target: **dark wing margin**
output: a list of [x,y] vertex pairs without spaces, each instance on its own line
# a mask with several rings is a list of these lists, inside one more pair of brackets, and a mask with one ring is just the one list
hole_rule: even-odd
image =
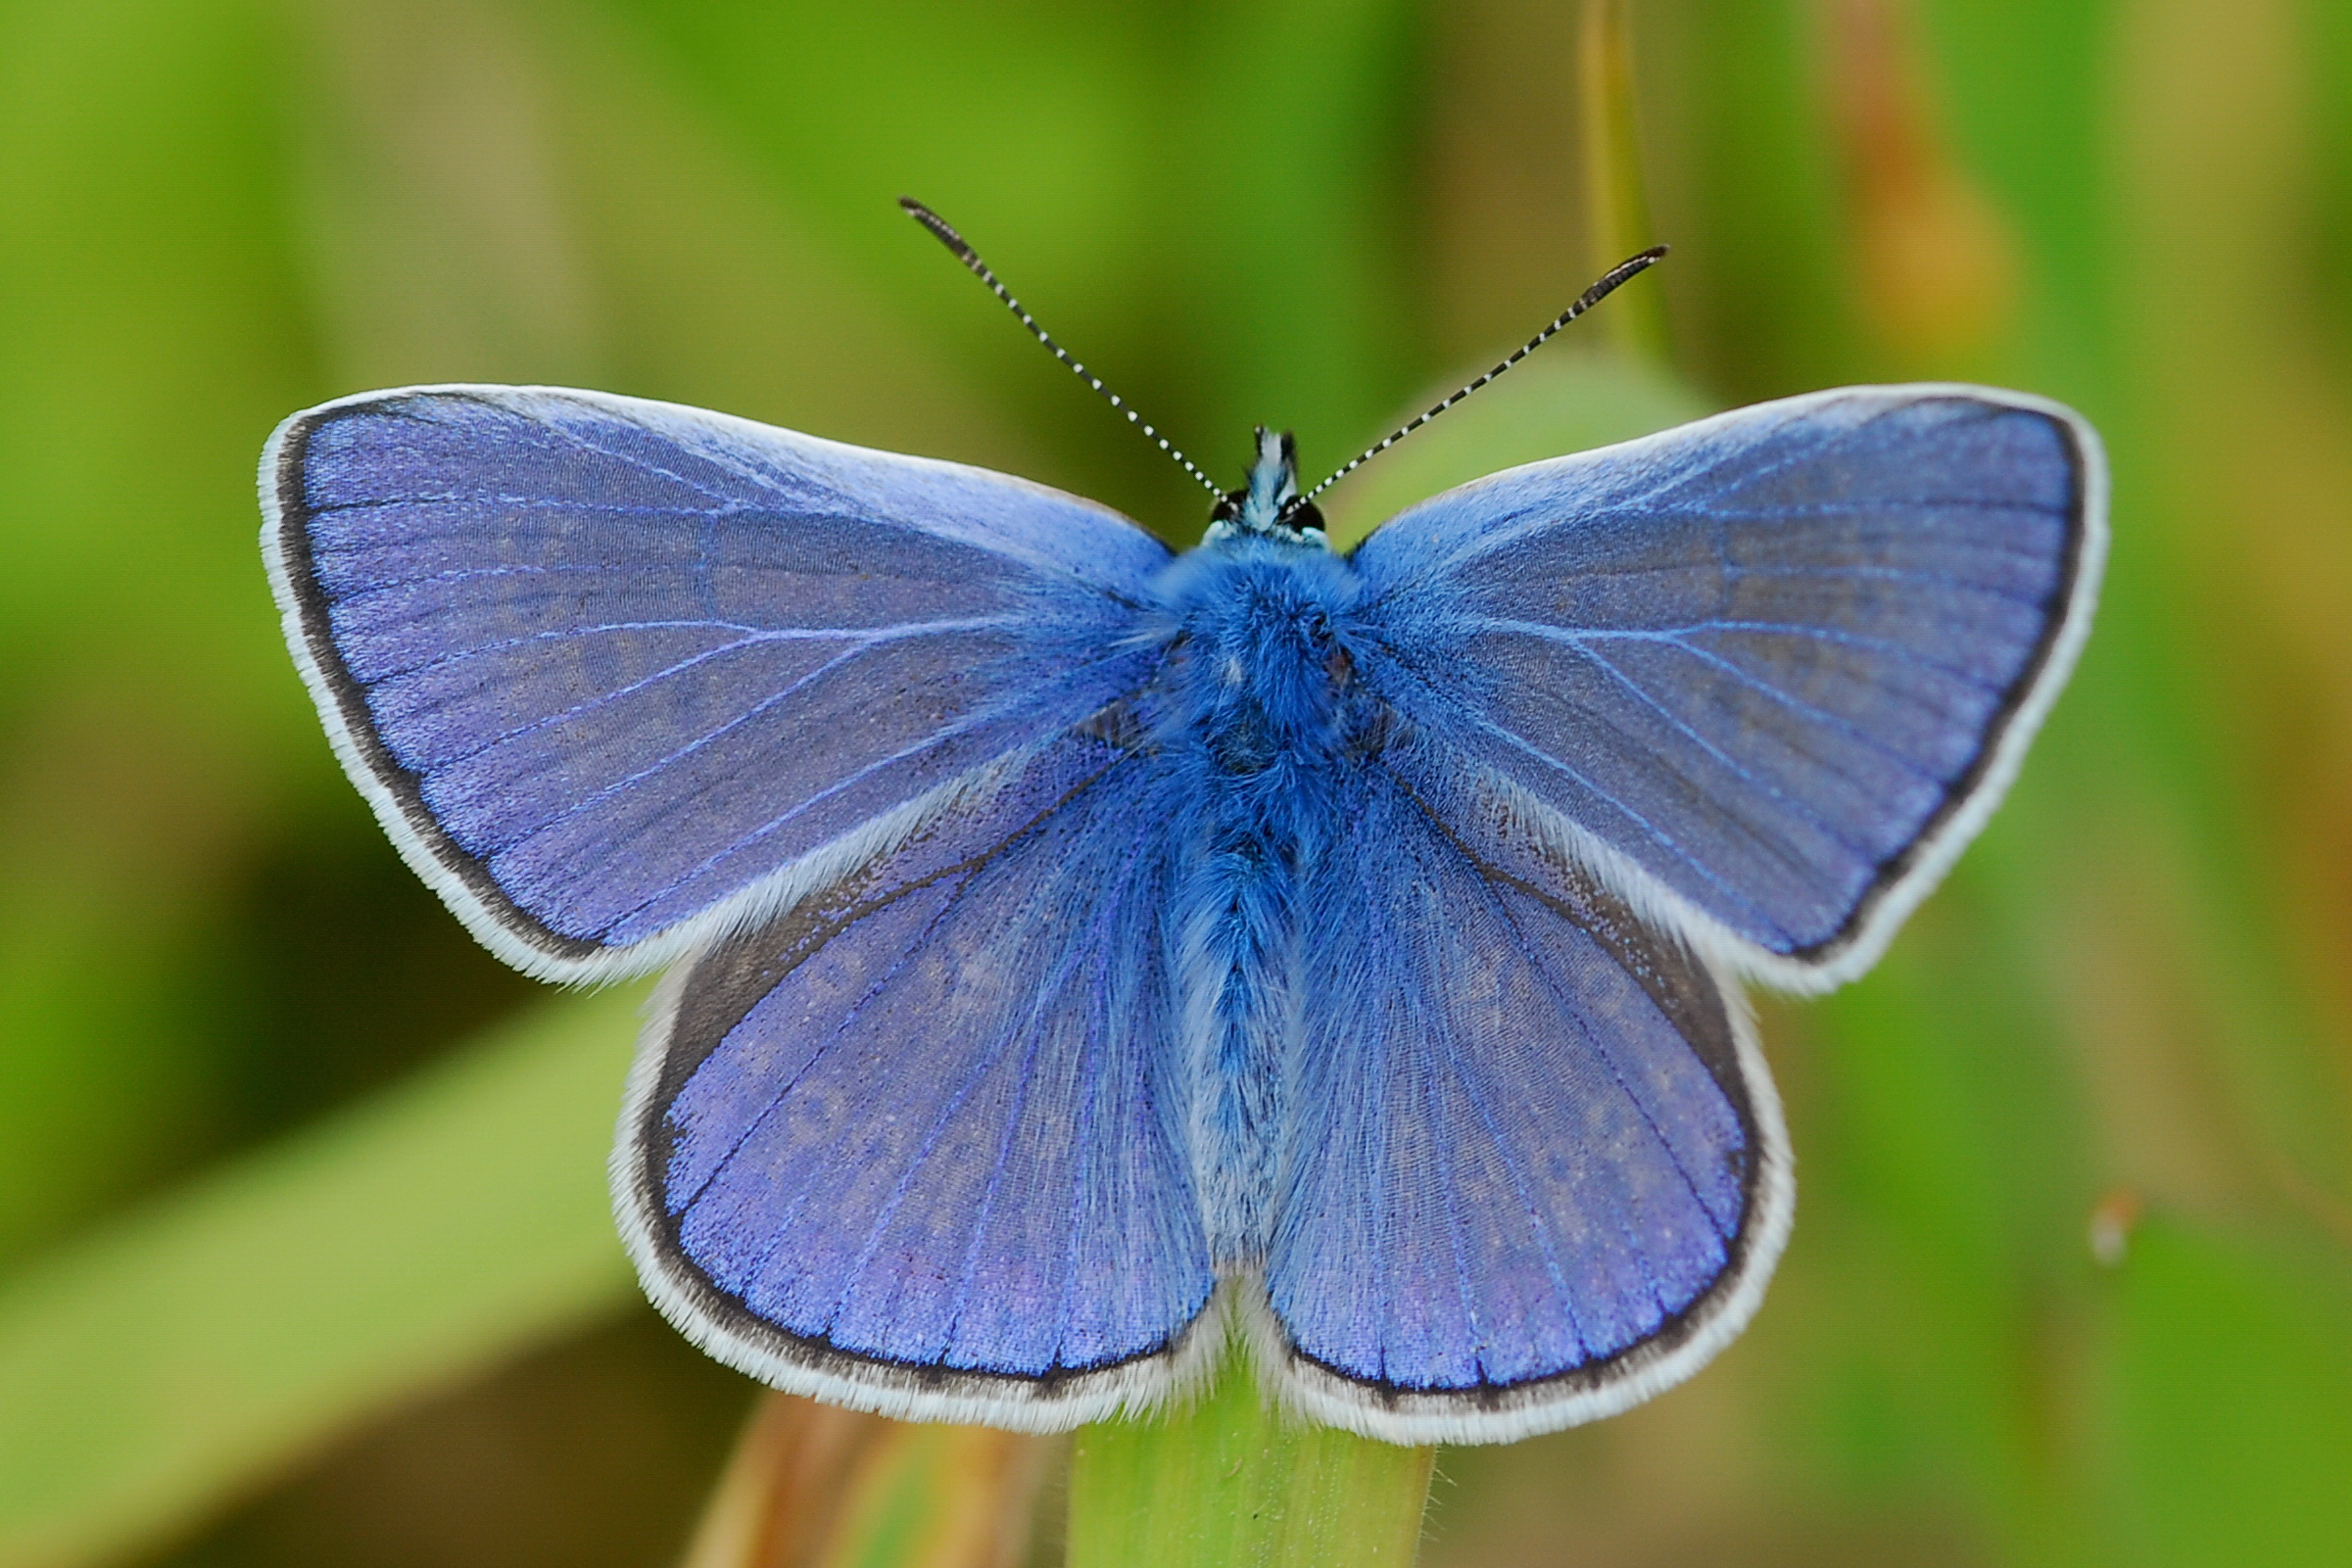
[[1080,735],[1049,746],[1000,786],[764,926],[717,941],[666,980],[631,1078],[611,1172],[621,1231],[649,1295],[672,1323],[715,1357],[775,1387],[890,1415],[1049,1432],[1153,1406],[1208,1376],[1224,1338],[1199,1212],[1180,1146],[1173,1003],[1160,929],[1167,882],[1163,783],[1148,760]]
[[1370,591],[1366,679],[1442,747],[1446,769],[1482,773],[1646,915],[1748,976],[1789,989],[1823,990],[1866,970],[1995,807],[2087,639],[2106,551],[2107,474],[2096,433],[2072,409],[2027,395],[1965,385],[1847,388],[1745,408],[1633,443],[1505,472],[1418,505],[1371,536],[1355,556]]
[[262,460],[263,549],[294,657],[346,769],[410,864],[494,953],[543,978],[596,978],[655,968],[723,930],[763,918],[957,798],[993,763],[1043,741],[1139,684],[1152,655],[1121,641],[1165,547],[1104,507],[986,471],[846,447],[696,409],[564,389],[451,385],[363,394],[293,415],[272,435]]
[[[1755,1310],[1788,1233],[1794,1203],[1792,1161],[1776,1096],[1735,983],[1711,964],[1644,923],[1620,898],[1464,780],[1451,799],[1422,798],[1385,762],[1366,768],[1358,813],[1309,903],[1306,1032],[1290,1093],[1298,1112],[1280,1226],[1251,1325],[1262,1364],[1277,1368],[1284,1400],[1313,1418],[1396,1444],[1506,1442],[1616,1413],[1688,1377],[1737,1336]],[[1475,847],[1449,824],[1483,816],[1490,828]]]
[[522,947],[522,953],[499,955],[526,970],[592,965],[606,952],[602,943],[551,930],[512,902],[477,857],[445,833],[422,796],[419,778],[391,752],[369,712],[365,686],[350,671],[335,641],[331,597],[319,582],[308,530],[306,469],[311,437],[340,405],[332,404],[292,416],[273,433],[261,459],[261,491],[265,520],[261,542],[293,656],[319,711],[338,758],[383,823],[404,857],[454,907],[480,910],[479,918]]

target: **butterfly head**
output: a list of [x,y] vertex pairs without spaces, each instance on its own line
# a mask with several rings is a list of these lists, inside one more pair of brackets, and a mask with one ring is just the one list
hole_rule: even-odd
[[1301,496],[1297,478],[1294,438],[1288,432],[1276,433],[1261,425],[1256,432],[1256,453],[1244,488],[1225,494],[1213,509],[1208,539],[1212,541],[1234,535],[1272,537],[1295,543],[1324,543],[1324,523],[1319,508]]

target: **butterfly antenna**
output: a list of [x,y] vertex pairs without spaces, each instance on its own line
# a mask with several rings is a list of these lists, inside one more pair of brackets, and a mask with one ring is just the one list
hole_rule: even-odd
[[1057,344],[1003,284],[960,233],[927,206],[909,197],[900,197],[899,206],[940,241],[969,270],[979,277],[1051,354],[1120,412],[1213,496],[1222,500],[1224,493],[1194,463],[1119,396]]
[[1300,499],[1308,502],[1369,459],[1381,453],[1512,368],[1547,341],[1624,283],[1666,256],[1670,247],[1661,245],[1645,251],[1619,263],[1589,287],[1574,303],[1513,354],[1359,454]]

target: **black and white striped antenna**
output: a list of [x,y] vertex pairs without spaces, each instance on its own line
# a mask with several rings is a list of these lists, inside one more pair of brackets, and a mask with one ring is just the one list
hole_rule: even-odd
[[1568,308],[1519,349],[1493,367],[1370,447],[1299,498],[1292,505],[1301,507],[1376,454],[1381,453],[1512,368],[1548,340],[1624,283],[1666,256],[1669,248],[1662,245],[1644,251],[1618,264],[1594,283]]
[[942,243],[969,269],[978,276],[1052,355],[1119,411],[1213,496],[1224,500],[1224,492],[1150,423],[1078,360],[1064,351],[1016,299],[958,231],[928,207],[909,197],[900,197],[899,206]]

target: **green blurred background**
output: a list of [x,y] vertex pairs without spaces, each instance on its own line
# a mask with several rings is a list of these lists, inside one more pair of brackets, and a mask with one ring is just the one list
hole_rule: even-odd
[[1346,527],[1469,471],[1625,435],[1718,405],[1847,382],[1938,376],[2018,385],[2077,404],[2106,434],[2116,469],[2113,570],[2089,651],[2007,807],[1872,976],[1823,1003],[1763,1006],[1801,1172],[1797,1236],[1756,1326],[1698,1379],[1622,1419],[1507,1449],[1441,1453],[1424,1562],[1466,1565],[2352,1563],[2352,6],[2328,0],[1635,0],[1627,78],[1571,3],[811,4],[749,0],[0,0],[0,1564],[627,1564],[673,1561],[751,1396],[638,1304],[604,1216],[600,1165],[638,993],[558,996],[502,971],[402,868],[333,763],[284,652],[255,546],[254,458],[276,419],[334,394],[413,380],[553,381],[685,401],[867,444],[988,463],[1105,499],[1179,542],[1203,522],[1199,493],[1040,354],[891,203],[916,193],[959,223],[1063,339],[1213,469],[1237,474],[1253,421],[1294,426],[1308,468],[1333,467],[1417,399],[1514,345],[1624,249],[1667,239],[1675,256],[1515,377],[1335,494]]

